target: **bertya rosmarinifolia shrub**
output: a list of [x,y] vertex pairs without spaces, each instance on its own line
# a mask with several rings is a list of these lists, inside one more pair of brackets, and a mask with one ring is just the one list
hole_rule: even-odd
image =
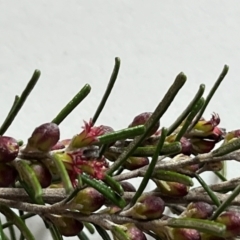
[[[203,97],[205,85],[201,84],[193,99],[171,125],[165,127],[160,124],[161,119],[186,81],[186,76],[180,72],[153,112],[145,112],[131,118],[125,129],[115,130],[110,126],[97,124],[97,120],[115,83],[120,67],[120,59],[116,57],[114,69],[107,87],[93,117],[84,123],[82,129],[76,129],[76,135],[67,139],[61,139],[59,125],[76,106],[87,96],[91,89],[87,83],[53,120],[36,127],[26,142],[14,139],[14,136],[4,136],[6,132],[40,77],[40,72],[36,70],[21,95],[15,97],[14,103],[0,129],[0,211],[5,218],[0,225],[0,240],[15,239],[15,226],[19,229],[21,234],[20,238],[30,240],[36,239],[25,220],[36,215],[40,216],[54,240],[63,239],[63,236],[74,236],[78,239],[86,240],[96,231],[100,239],[129,240],[143,240],[150,236],[154,239],[169,240],[214,240],[233,239],[240,234],[240,213],[237,208],[240,204],[240,178],[226,180],[225,167],[228,160],[240,161],[240,130],[227,131],[220,126],[220,116],[214,112],[210,118],[204,118],[203,114],[212,97],[228,71],[228,66],[224,66],[223,70],[207,96]],[[222,181],[218,184],[208,185],[200,175],[207,171],[211,171]],[[150,180],[154,183],[156,189],[149,191],[145,188]],[[137,190],[130,181],[138,177],[140,184]],[[193,179],[199,182],[200,187],[194,187]]]

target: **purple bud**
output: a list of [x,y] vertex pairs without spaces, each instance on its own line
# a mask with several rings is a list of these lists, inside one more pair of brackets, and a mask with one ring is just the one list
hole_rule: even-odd
[[216,142],[211,140],[205,139],[196,138],[192,138],[191,140],[192,148],[192,153],[194,154],[198,154],[209,153],[215,146]]
[[[152,113],[153,112],[146,112],[142,113],[138,115],[134,118],[132,122],[129,126],[130,127],[132,127],[140,125],[144,125],[148,120],[151,117]],[[148,135],[149,136],[153,135],[158,129],[160,125],[160,121],[158,121]]]
[[9,187],[13,185],[14,184],[16,179],[18,175],[18,172],[11,166],[4,163],[0,163],[0,187]]
[[44,152],[46,152],[50,151],[53,146],[58,142],[60,135],[60,133],[58,125],[54,123],[45,123],[36,128],[33,132],[31,136],[28,140],[28,143],[26,147],[25,151],[32,150],[36,150]]
[[131,216],[132,218],[139,219],[156,219],[161,217],[165,207],[164,201],[159,197],[151,195],[142,195],[137,201],[135,205],[131,208],[122,213],[123,216]]
[[185,155],[191,155],[192,151],[192,145],[191,143],[187,138],[183,137],[180,139],[181,147],[182,145],[182,149],[181,153]]
[[185,217],[194,218],[202,219],[206,219],[210,217],[213,213],[213,208],[210,204],[203,202],[191,202],[187,207],[186,211],[183,213]]
[[70,203],[71,208],[76,209],[85,214],[89,214],[96,211],[97,210],[102,207],[102,206],[105,202],[105,200],[104,196],[95,189],[91,187],[87,187],[80,191],[78,193],[73,199]]
[[19,146],[17,142],[14,138],[6,136],[0,136],[0,162],[8,162],[12,161],[17,157],[19,150]]
[[83,223],[73,218],[63,217],[56,222],[54,220],[54,224],[57,225],[59,231],[61,235],[68,237],[71,236],[75,236],[80,232],[82,231],[83,227]]
[[189,190],[189,187],[181,183],[175,182],[169,182],[160,180],[156,180],[153,182],[155,182],[160,192],[165,195],[175,197],[179,197],[187,195]]
[[180,228],[174,228],[171,233],[173,237],[172,238],[172,239],[183,240],[201,240],[201,236],[199,232],[198,231],[194,229]]
[[231,211],[227,211],[223,213],[215,220],[218,222],[225,224],[226,228],[226,231],[224,237],[228,238],[229,237],[235,237],[239,235],[240,233],[240,213]]
[[119,182],[122,187],[124,191],[129,192],[136,192],[136,189],[130,182],[124,181],[120,182]]
[[33,170],[35,172],[36,176],[37,177],[42,188],[46,188],[51,185],[52,180],[52,176],[49,170],[41,163],[35,163],[30,166]]
[[132,223],[130,223],[122,225],[125,226],[127,229],[126,235],[128,236],[129,240],[147,240],[147,239],[144,233]]
[[128,160],[124,162],[123,167],[128,170],[133,170],[138,169],[149,164],[149,159],[146,157],[130,157],[127,159]]

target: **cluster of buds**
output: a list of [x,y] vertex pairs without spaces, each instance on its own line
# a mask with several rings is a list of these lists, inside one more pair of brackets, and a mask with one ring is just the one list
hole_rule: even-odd
[[[35,129],[25,145],[20,146],[16,140],[10,137],[0,136],[0,187],[20,186],[17,181],[29,181],[22,172],[17,163],[23,161],[31,170],[42,188],[54,188],[64,187],[61,177],[60,170],[55,162],[56,158],[61,161],[73,187],[80,187],[80,189],[70,201],[66,202],[66,207],[69,211],[78,212],[87,216],[95,213],[117,215],[138,221],[149,221],[171,219],[164,215],[165,203],[163,199],[185,197],[189,192],[190,188],[188,184],[169,180],[157,179],[156,174],[151,178],[156,185],[155,194],[142,194],[132,206],[131,199],[126,199],[127,208],[111,203],[107,197],[94,188],[81,183],[81,177],[86,175],[95,180],[103,183],[107,182],[106,175],[112,161],[117,161],[119,154],[108,150],[113,148],[120,149],[125,147],[131,142],[132,138],[107,142],[105,152],[101,148],[105,145],[101,141],[104,136],[111,135],[115,131],[110,127],[101,125],[95,127],[91,120],[89,124],[85,122],[82,131],[70,139],[60,140],[60,132],[56,123],[45,123]],[[168,155],[174,161],[186,161],[193,155],[210,152],[219,141],[224,139],[223,144],[227,144],[240,136],[239,130],[226,133],[219,127],[220,119],[217,114],[213,114],[212,118],[208,121],[202,118],[179,141],[181,145],[181,152]],[[221,214],[214,222],[223,223],[226,227],[225,235],[221,237],[186,228],[176,228],[169,226],[165,226],[155,233],[161,237],[166,235],[168,239],[195,240],[214,240],[231,238],[239,235],[240,217],[238,213],[228,211]],[[81,232],[84,226],[82,222],[76,219],[59,215],[49,215],[48,219],[57,227],[63,236],[75,236]],[[119,234],[131,240],[141,239],[145,240],[146,236],[143,229],[139,228],[136,224],[129,222],[121,225],[113,223],[108,226],[115,240],[122,239]],[[210,219],[214,211],[214,206],[204,202],[192,202],[179,214],[179,218]],[[121,167],[124,171],[132,171],[146,167],[151,163],[150,156],[133,156],[127,158]],[[160,122],[157,122],[147,135],[140,147],[154,146],[161,135]],[[135,194],[137,190],[130,182],[123,181],[118,183],[120,187],[111,189],[115,195],[122,195],[121,191]],[[146,124],[153,114],[148,112],[136,116],[127,128]],[[166,137],[164,144],[167,145],[175,142],[176,137],[184,123],[184,121],[173,133]],[[219,171],[221,162],[206,164],[205,168],[214,171]],[[183,168],[191,172],[196,172],[200,166],[196,163]],[[109,183],[108,188],[114,186]],[[105,209],[100,209],[105,205]]]

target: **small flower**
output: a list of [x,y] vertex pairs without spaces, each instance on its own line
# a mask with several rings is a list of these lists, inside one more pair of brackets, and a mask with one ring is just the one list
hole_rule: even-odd
[[80,148],[91,145],[92,143],[99,142],[98,137],[99,136],[103,135],[107,131],[110,129],[106,129],[105,126],[102,125],[98,127],[93,126],[92,120],[90,120],[88,124],[85,120],[84,123],[83,131],[82,132],[73,137],[69,146],[69,149],[75,149]]
[[70,152],[66,152],[62,154],[58,154],[61,158],[65,166],[69,173],[70,178],[73,184],[73,186],[76,186],[76,179],[78,175],[78,174],[82,174],[84,172],[97,179],[103,179],[106,171],[108,167],[108,164],[105,158],[103,157],[100,159],[86,159],[83,154],[83,150],[77,150],[79,151]]
[[207,121],[203,118],[200,119],[193,128],[187,135],[186,137],[190,138],[197,137],[202,137],[211,139],[217,142],[221,140],[224,133],[223,129],[220,128],[216,126],[218,126],[220,122],[220,118],[218,114],[214,113],[213,112],[211,119]]

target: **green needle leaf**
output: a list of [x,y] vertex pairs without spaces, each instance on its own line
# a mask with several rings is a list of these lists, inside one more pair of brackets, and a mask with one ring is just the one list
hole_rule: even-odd
[[0,135],[3,135],[7,130],[11,124],[22,107],[29,94],[30,94],[37,82],[40,76],[40,72],[39,70],[35,70],[32,77],[25,88],[20,97],[19,99],[16,95],[14,103],[10,111],[5,120],[0,128]]
[[118,182],[115,180],[110,176],[106,174],[104,177],[103,181],[109,186],[112,187],[110,188],[119,194],[119,195],[123,195],[124,191],[122,187],[119,182]]
[[140,196],[141,196],[149,181],[149,180],[152,176],[152,174],[154,170],[154,168],[158,160],[159,153],[161,150],[163,146],[165,139],[167,135],[167,130],[164,128],[162,128],[161,135],[155,152],[147,170],[142,180],[138,189],[132,199],[130,203],[130,206],[133,206],[136,202]]
[[78,105],[89,93],[91,89],[90,85],[86,84],[74,97],[59,113],[52,121],[52,123],[54,123],[58,125],[75,109]]
[[189,133],[196,124],[202,116],[209,103],[216,91],[227,74],[229,69],[230,68],[226,65],[224,65],[224,67],[220,75],[212,88],[207,96],[205,100],[205,102],[202,108],[199,112],[195,119],[194,120],[189,127],[187,131]]
[[87,174],[83,174],[82,177],[83,182],[88,185],[94,188],[102,194],[103,194],[103,196],[117,206],[121,208],[125,207],[126,203],[124,199],[122,197],[112,190],[102,182],[95,179],[91,179]]
[[130,240],[130,239],[127,235],[125,231],[124,232],[123,227],[115,225],[114,224],[111,228],[111,231],[114,236],[115,237],[119,240]]
[[111,240],[110,236],[109,235],[105,229],[98,225],[94,224],[93,224],[98,233],[102,238],[104,240]]
[[23,160],[18,160],[13,162],[15,167],[16,167],[21,179],[21,180],[25,187],[30,188],[29,190],[32,194],[32,196],[37,203],[40,204],[44,204],[44,202],[42,198],[42,188],[36,175],[32,168]]
[[219,157],[227,154],[237,150],[240,149],[240,138],[237,139],[232,141],[224,145],[213,151],[212,152],[212,156],[215,157]]
[[204,103],[204,98],[200,98],[200,99],[193,108],[191,112],[188,116],[182,127],[177,135],[175,139],[175,141],[180,141],[180,140],[187,130],[192,121],[196,115],[200,110],[203,107]]
[[201,84],[197,93],[193,99],[189,104],[185,110],[182,113],[176,120],[168,129],[168,135],[169,135],[174,132],[174,131],[182,122],[189,114],[193,109],[193,108],[198,102],[202,96],[204,92],[205,88],[205,85],[203,84]]
[[57,167],[58,171],[59,174],[63,183],[66,193],[69,194],[73,191],[73,187],[70,179],[66,169],[61,159],[58,155],[57,153],[56,153],[51,156],[54,158],[52,158]]
[[192,178],[182,174],[175,172],[163,170],[157,170],[153,172],[152,177],[153,178],[160,180],[168,181],[172,182],[176,182],[181,183],[187,186],[193,186],[193,183]]
[[239,195],[240,191],[240,185],[236,187],[232,193],[233,194],[230,194],[228,198],[223,202],[222,203],[216,210],[213,215],[212,214],[211,220],[214,220],[227,208],[235,198]]
[[225,233],[226,227],[224,224],[219,223],[207,220],[198,219],[190,218],[181,218],[175,219],[177,218],[173,218],[169,220],[167,226],[177,228],[186,228],[195,229],[201,232],[207,233],[212,235],[221,236]]
[[[182,149],[181,144],[180,142],[174,142],[172,143],[164,143],[163,147],[160,152],[159,155],[169,155],[173,154],[180,153]],[[140,157],[152,157],[156,150],[156,146],[148,146],[144,147],[139,147],[133,152],[131,156]],[[127,148],[119,148],[111,147],[105,151],[108,153],[109,152],[110,154],[113,153],[118,155],[125,151],[126,151]]]
[[77,235],[80,240],[89,240],[88,236],[86,235],[84,231],[82,231],[77,234]]
[[27,227],[22,219],[16,214],[8,207],[2,204],[0,204],[0,212],[8,218],[6,219],[8,219],[16,225],[20,231],[24,236],[27,240],[35,240],[35,239],[31,232]]
[[5,236],[3,230],[1,221],[1,217],[0,220],[0,240],[5,240]]
[[145,132],[145,128],[144,125],[140,125],[133,127],[124,129],[107,134],[103,135],[98,137],[98,139],[101,144],[105,144],[115,142],[115,141],[129,138],[133,138],[134,137],[142,134]]
[[195,177],[202,186],[206,192],[207,192],[209,196],[216,206],[219,207],[221,203],[220,202],[216,195],[214,193],[201,177],[197,174],[195,172]]
[[92,119],[92,123],[95,124],[106,103],[109,96],[116,81],[120,67],[120,58],[116,57],[118,58],[115,58],[115,65],[109,82],[107,88],[99,105]]
[[87,229],[90,234],[94,234],[95,233],[95,229],[94,229],[93,225],[87,222],[83,222],[85,228]]
[[122,153],[118,158],[111,166],[109,170],[106,172],[110,175],[111,175],[131,156],[134,151],[145,138],[159,120],[167,110],[170,105],[174,99],[178,92],[186,82],[186,77],[183,73],[179,73],[181,74],[178,74],[174,82],[167,92],[163,99],[162,100],[156,108],[152,115],[145,124],[146,130],[144,134],[135,138],[129,145],[126,150],[126,151],[122,152]]
[[217,177],[222,181],[227,181],[227,180],[224,175],[223,175],[219,172],[214,172]]

